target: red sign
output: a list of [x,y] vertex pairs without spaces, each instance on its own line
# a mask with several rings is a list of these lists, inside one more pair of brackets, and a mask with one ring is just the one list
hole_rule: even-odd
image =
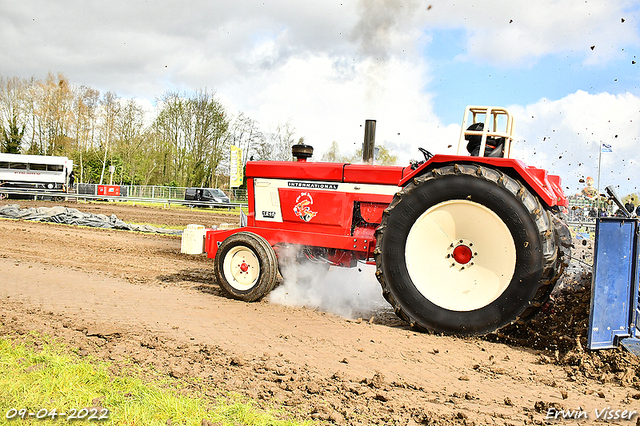
[[116,185],[98,185],[98,195],[111,196],[120,196],[120,186]]

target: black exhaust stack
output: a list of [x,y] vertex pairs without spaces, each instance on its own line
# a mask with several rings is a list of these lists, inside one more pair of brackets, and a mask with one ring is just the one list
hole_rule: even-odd
[[365,129],[363,147],[362,151],[363,155],[363,163],[373,165],[374,156],[375,138],[376,120],[365,120]]
[[306,162],[308,158],[312,157],[314,148],[301,142],[292,146],[292,154],[296,161],[301,162]]

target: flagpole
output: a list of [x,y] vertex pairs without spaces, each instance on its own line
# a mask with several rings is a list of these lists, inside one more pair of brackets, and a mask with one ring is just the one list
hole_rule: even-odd
[[600,194],[600,184],[601,170],[601,166],[602,148],[602,142],[600,142],[599,145],[599,155],[598,174],[598,179],[597,188],[598,192],[597,196],[599,200]]

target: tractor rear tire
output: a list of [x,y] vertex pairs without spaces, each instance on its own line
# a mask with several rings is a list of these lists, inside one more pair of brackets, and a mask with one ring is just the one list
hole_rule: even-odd
[[271,291],[277,284],[278,264],[275,252],[269,243],[263,237],[253,233],[244,231],[233,234],[226,238],[219,247],[215,257],[215,275],[222,290],[231,298],[249,302],[253,302],[259,300]]
[[511,323],[531,317],[548,298],[561,269],[560,252],[555,228],[550,216],[538,199],[520,182],[495,169],[479,165],[453,164],[434,169],[415,179],[395,195],[376,232],[376,275],[381,284],[384,296],[393,307],[397,315],[408,322],[412,328],[439,333],[462,335],[478,335],[490,333]]

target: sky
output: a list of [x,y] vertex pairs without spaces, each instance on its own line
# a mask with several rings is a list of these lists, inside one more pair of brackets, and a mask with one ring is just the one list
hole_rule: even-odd
[[[491,105],[507,107],[514,114],[516,135],[512,156],[561,176],[566,194],[578,192],[587,176],[600,177],[600,187],[615,185],[621,195],[640,191],[640,29],[640,2],[621,0],[427,0],[347,0],[121,1],[69,1],[0,0],[0,76],[45,78],[48,73],[63,73],[72,84],[84,85],[152,106],[157,98],[170,89],[187,92],[203,89],[214,90],[222,103],[233,113],[244,112],[267,131],[287,122],[295,129],[295,135],[314,147],[318,160],[335,140],[344,154],[352,153],[362,145],[364,120],[377,119],[376,142],[392,150],[403,165],[412,159],[422,159],[418,146],[442,154],[455,154],[465,105]],[[601,143],[611,144],[613,152],[600,154]]]

